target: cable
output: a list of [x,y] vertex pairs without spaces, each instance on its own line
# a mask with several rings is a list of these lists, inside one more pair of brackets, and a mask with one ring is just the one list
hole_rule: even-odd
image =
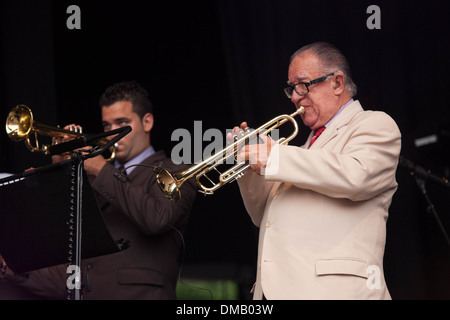
[[167,224],[171,227],[177,232],[181,239],[182,243],[181,259],[180,264],[180,268],[178,278],[178,280],[181,284],[191,288],[206,291],[208,292],[210,296],[210,300],[213,300],[213,293],[208,288],[204,288],[190,284],[185,283],[182,279],[181,276],[184,263],[184,261],[186,250],[185,241],[183,236],[179,230],[170,224]]

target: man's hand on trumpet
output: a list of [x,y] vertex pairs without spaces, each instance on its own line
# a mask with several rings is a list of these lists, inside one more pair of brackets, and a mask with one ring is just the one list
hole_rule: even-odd
[[[107,162],[103,156],[99,155],[99,156],[92,158],[86,159],[83,164],[84,165],[84,169],[88,175],[97,176],[100,171]],[[66,135],[57,136],[53,137],[53,144],[63,143],[75,139],[73,136]],[[70,159],[70,154],[62,154],[60,155],[52,155],[52,163],[60,162],[64,160]],[[65,131],[66,130],[72,131],[76,133],[82,133],[82,126],[74,124],[71,124],[64,127]],[[84,149],[88,150],[92,147],[86,147],[80,150]]]
[[244,141],[236,147],[236,156],[235,158],[237,162],[245,161],[250,164],[250,168],[258,174],[262,176],[267,165],[268,158],[272,148],[276,143],[276,141],[266,135],[262,133],[258,135],[258,138],[252,139],[258,142],[256,143],[248,143],[247,139],[242,139],[249,128],[246,122],[244,122],[238,127],[234,127],[232,133],[227,133],[227,139],[228,143],[233,143],[241,139]]
[[[74,139],[76,139],[75,138],[68,135],[61,135],[59,136],[53,136],[52,139],[52,143],[53,145],[62,143],[70,141]],[[55,163],[70,159],[70,154],[66,153],[62,154],[52,156],[52,163]],[[62,129],[66,130],[71,131],[75,133],[82,133],[82,127],[78,125],[74,124],[71,124],[66,126]]]

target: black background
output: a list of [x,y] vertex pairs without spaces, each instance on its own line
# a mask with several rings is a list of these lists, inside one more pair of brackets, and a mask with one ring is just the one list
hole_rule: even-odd
[[[169,153],[178,141],[171,141],[171,132],[180,127],[193,133],[194,121],[202,121],[203,132],[211,127],[224,131],[245,120],[255,127],[278,115],[293,112],[293,106],[284,96],[289,56],[302,45],[321,40],[332,42],[348,57],[359,92],[357,97],[365,108],[385,111],[396,120],[402,133],[402,155],[440,176],[449,176],[448,130],[450,126],[449,89],[449,26],[450,6],[444,1],[411,2],[407,1],[330,1],[270,0],[247,1],[220,0],[181,2],[28,0],[9,1],[2,0],[0,10],[1,24],[0,119],[5,119],[10,109],[18,104],[27,104],[32,110],[36,121],[52,125],[81,124],[87,133],[101,132],[98,98],[107,86],[123,80],[136,80],[149,90],[156,121],[152,134],[152,145]],[[414,179],[405,168],[399,167],[397,174],[399,186],[390,210],[384,266],[387,284],[394,299],[450,299],[450,249],[434,216],[427,212],[427,204]],[[257,231],[246,214],[236,184],[229,184],[208,197],[198,196],[186,238],[186,253],[182,277],[197,276],[234,279],[244,287],[242,298],[248,298],[245,290],[253,282],[257,245]],[[30,167],[38,167],[49,163],[49,157],[29,152],[23,143],[12,142],[5,133],[0,135],[0,172],[18,173]],[[426,189],[446,230],[450,229],[449,190],[427,181]],[[69,30],[66,26],[67,6],[77,4],[81,10],[81,30]],[[371,30],[366,27],[368,5],[377,4],[381,10],[381,30]],[[435,134],[439,136],[438,142],[422,147],[415,147],[415,139]],[[291,144],[302,144],[310,130],[300,123],[300,132]]]

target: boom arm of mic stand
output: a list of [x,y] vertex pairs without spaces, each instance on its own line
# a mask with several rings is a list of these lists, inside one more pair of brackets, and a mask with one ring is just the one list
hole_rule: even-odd
[[447,179],[448,178],[442,177],[442,178],[435,175],[430,172],[430,170],[426,170],[426,169],[411,161],[402,156],[400,156],[399,161],[399,166],[404,167],[413,175],[417,178],[421,178],[425,180],[426,181],[431,181],[438,184],[446,187],[450,187],[450,185]]

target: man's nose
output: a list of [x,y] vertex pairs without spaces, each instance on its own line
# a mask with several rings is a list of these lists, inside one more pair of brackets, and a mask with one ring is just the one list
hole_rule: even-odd
[[305,95],[299,95],[294,89],[291,97],[291,102],[295,105],[297,105],[300,101],[304,99]]

